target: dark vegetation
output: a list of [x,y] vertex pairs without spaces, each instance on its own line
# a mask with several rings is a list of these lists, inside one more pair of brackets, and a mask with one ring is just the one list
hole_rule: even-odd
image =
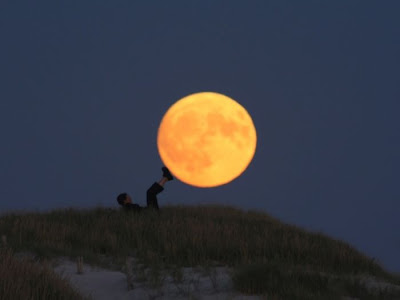
[[10,249],[3,247],[0,250],[0,299],[5,300],[49,299],[58,299],[62,300],[73,299],[84,299],[78,293],[71,288],[67,280],[55,274],[47,262],[34,262],[26,258],[16,258]]
[[[234,270],[232,279],[236,290],[243,293],[265,295],[272,299],[339,299],[344,296],[366,299],[400,299],[400,292],[388,289],[369,289],[360,278],[373,277],[396,285],[400,284],[399,276],[389,273],[373,260],[341,241],[332,239],[319,233],[308,232],[300,228],[283,223],[263,213],[242,211],[231,207],[213,206],[188,207],[184,206],[172,206],[163,208],[160,214],[149,212],[135,214],[113,209],[100,208],[89,210],[68,209],[41,213],[8,214],[0,217],[0,235],[6,235],[10,246],[14,252],[30,251],[45,260],[60,256],[76,257],[83,256],[86,262],[120,270],[127,256],[135,256],[144,264],[166,268],[176,268],[193,266],[228,266]],[[54,293],[50,298],[27,297],[26,299],[63,299],[56,296],[58,290],[70,290],[61,283],[51,283]],[[0,265],[6,261],[14,261],[9,252],[2,251]],[[48,269],[42,268],[43,274],[41,278],[54,277]],[[0,294],[5,291],[0,274]],[[13,276],[22,271],[15,266]],[[29,276],[37,273],[23,271]],[[40,291],[33,288],[34,295]],[[77,299],[72,296],[65,299]]]

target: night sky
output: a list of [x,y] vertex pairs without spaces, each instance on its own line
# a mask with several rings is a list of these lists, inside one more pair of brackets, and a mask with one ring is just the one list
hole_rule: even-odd
[[263,211],[283,221],[344,240],[380,262],[390,270],[400,271],[400,121],[400,1],[282,1],[49,1],[25,1],[1,0],[0,9],[0,211],[25,210],[44,210],[68,207],[87,208],[99,206],[117,207],[116,195],[127,191],[138,204],[145,205],[146,188],[161,177],[161,162],[156,146],[157,130],[165,111],[178,99],[195,92],[212,91],[225,94],[242,104],[251,115],[257,129],[258,141],[255,157],[243,175],[227,185],[210,189],[194,188],[176,180],[168,184],[159,198],[159,205],[215,203]]

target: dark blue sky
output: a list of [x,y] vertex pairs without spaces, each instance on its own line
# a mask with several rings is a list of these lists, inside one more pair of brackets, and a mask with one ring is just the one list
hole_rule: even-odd
[[342,239],[383,263],[388,269],[400,271],[400,217],[400,193],[399,189],[400,169],[400,32],[400,1],[205,1],[12,1],[2,0],[0,6],[0,210],[41,210],[65,207],[117,206],[115,198],[118,193],[126,191],[140,204],[145,205],[145,191],[152,182],[159,179],[161,163],[156,146],[157,130],[162,117],[169,106],[182,97],[195,92],[212,91],[226,94],[241,103],[252,116],[259,135],[255,159],[243,175],[228,185],[211,189],[194,188],[177,181],[170,183],[160,197],[159,204],[181,204],[218,203],[265,211],[281,220]]

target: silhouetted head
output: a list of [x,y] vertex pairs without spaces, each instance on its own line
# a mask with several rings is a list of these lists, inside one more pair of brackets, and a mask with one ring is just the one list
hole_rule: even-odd
[[124,204],[132,203],[131,197],[126,193],[123,193],[119,194],[117,198],[117,202],[121,205],[126,205]]

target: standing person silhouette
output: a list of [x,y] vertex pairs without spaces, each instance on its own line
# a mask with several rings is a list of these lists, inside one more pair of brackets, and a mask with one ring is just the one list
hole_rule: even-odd
[[139,212],[145,209],[150,209],[148,208],[154,209],[158,211],[159,209],[157,195],[164,190],[165,183],[174,179],[167,167],[162,167],[162,173],[163,171],[162,177],[159,182],[155,182],[147,191],[147,207],[142,207],[137,204],[133,204],[130,196],[126,193],[122,193],[117,196],[117,201],[125,210],[130,211]]

